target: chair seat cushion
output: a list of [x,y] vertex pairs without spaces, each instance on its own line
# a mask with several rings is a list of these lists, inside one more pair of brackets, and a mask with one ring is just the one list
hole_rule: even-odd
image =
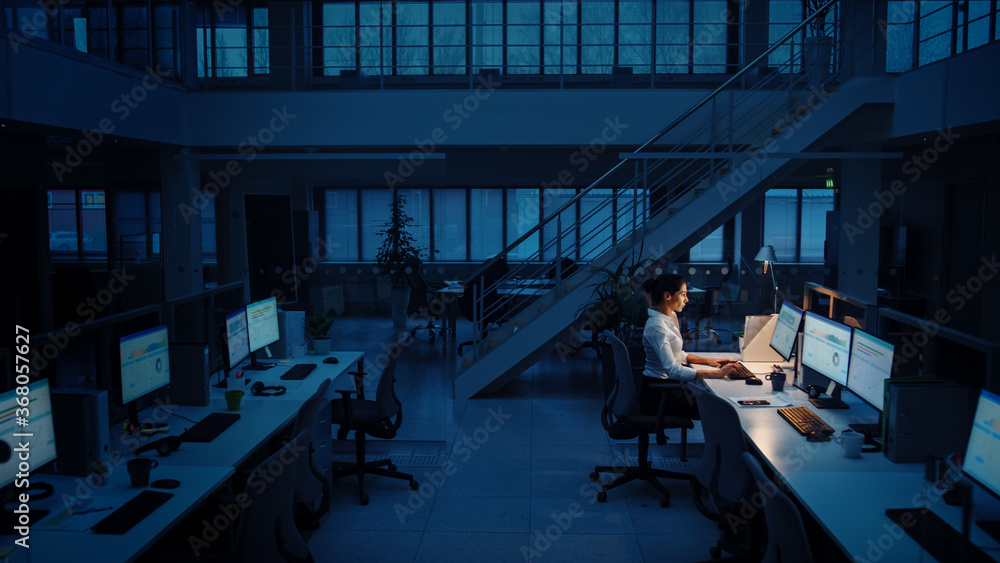
[[[351,404],[353,418],[356,425],[367,425],[379,423],[382,419],[377,403],[373,401],[357,399],[349,399]],[[345,414],[345,407],[343,399],[336,399],[331,401],[331,419],[334,424],[344,424],[347,422]]]

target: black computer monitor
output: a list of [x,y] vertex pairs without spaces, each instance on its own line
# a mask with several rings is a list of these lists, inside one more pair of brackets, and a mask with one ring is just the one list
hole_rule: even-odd
[[[852,335],[847,387],[858,397],[879,411],[880,417],[883,410],[885,393],[885,381],[891,377],[894,358],[894,346],[859,329],[855,328]],[[852,423],[850,427],[857,431],[866,433],[873,438],[881,437],[881,420],[875,424]]]
[[776,325],[769,345],[782,356],[787,361],[791,359],[792,353],[803,315],[803,311],[786,301],[783,301],[780,310]]
[[249,355],[250,351],[246,312],[245,308],[241,308],[226,317],[225,326],[225,338],[227,353],[227,370],[234,370],[238,364]]
[[[1000,499],[1000,396],[986,389],[981,389],[973,420],[972,428],[963,460],[963,473],[995,497]],[[1000,537],[1000,521],[978,521],[977,524],[994,537]]]
[[257,363],[256,352],[261,349],[279,340],[279,328],[277,316],[277,300],[275,296],[267,299],[246,305],[246,312],[248,339],[251,359],[251,363],[244,369],[257,370],[272,368],[274,364]]
[[841,390],[847,383],[850,358],[851,328],[806,310],[804,314],[803,343],[800,357],[803,365],[814,370],[829,379],[834,383],[830,399],[814,398],[809,400],[818,408],[848,408],[840,399]]
[[162,325],[157,327],[122,337],[119,344],[120,353],[121,395],[122,404],[127,406],[130,423],[135,426],[139,425],[137,403],[139,399],[169,384],[170,380],[169,350],[167,325]]
[[[16,499],[19,506],[28,502],[45,498],[52,494],[52,487],[38,480],[37,475],[42,468],[56,459],[56,443],[48,379],[43,379],[15,388],[0,395],[0,468],[0,525],[10,535],[16,526],[26,526],[46,516],[49,511],[32,507],[29,513],[18,514],[4,507],[3,503],[12,498]],[[25,451],[18,451],[20,442],[28,443],[27,460],[20,457]],[[21,494],[29,495],[22,499]]]

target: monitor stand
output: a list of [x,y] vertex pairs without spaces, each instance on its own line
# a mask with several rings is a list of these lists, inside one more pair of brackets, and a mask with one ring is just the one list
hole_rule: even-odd
[[277,364],[269,363],[258,363],[256,356],[256,351],[250,353],[250,363],[242,369],[255,371],[266,370],[272,368]]
[[830,394],[831,398],[810,398],[809,400],[816,408],[823,409],[846,409],[850,407],[840,399],[843,387],[838,383],[831,383],[834,388]]

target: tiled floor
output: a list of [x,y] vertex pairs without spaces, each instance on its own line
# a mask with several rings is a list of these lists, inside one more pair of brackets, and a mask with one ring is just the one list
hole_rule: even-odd
[[[603,401],[599,360],[590,349],[562,361],[553,353],[496,395],[456,402],[451,389],[459,361],[453,342],[428,341],[425,332],[404,351],[397,368],[397,392],[403,404],[404,421],[396,440],[370,443],[373,449],[386,448],[403,471],[412,472],[421,485],[418,491],[409,491],[406,482],[377,477],[366,478],[371,505],[359,506],[355,480],[349,478],[336,481],[331,513],[309,542],[316,561],[344,560],[353,561],[660,561],[681,562],[705,560],[716,538],[716,525],[695,511],[689,486],[676,481],[664,481],[673,495],[670,508],[660,508],[658,493],[645,483],[634,482],[609,492],[607,503],[596,503],[597,486],[588,479],[595,465],[612,465],[623,450],[634,454],[635,447],[610,440],[599,421]],[[387,319],[340,319],[335,328],[338,349],[362,349],[370,359],[381,351],[379,343],[395,336]],[[653,446],[652,456],[665,456],[674,451]],[[378,373],[366,379],[374,386]],[[697,431],[690,439],[700,441]]]

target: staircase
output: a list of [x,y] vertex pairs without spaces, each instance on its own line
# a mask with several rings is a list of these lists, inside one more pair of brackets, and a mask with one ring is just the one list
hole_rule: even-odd
[[[548,275],[556,279],[555,287],[536,300],[530,302],[517,295],[507,295],[487,306],[479,295],[475,295],[474,334],[478,336],[455,381],[455,398],[464,399],[497,391],[553,349],[563,357],[572,349],[580,306],[591,300],[599,269],[648,258],[656,263],[691,245],[733,215],[748,201],[757,197],[804,161],[800,153],[821,150],[827,134],[867,104],[887,104],[893,101],[892,83],[887,79],[846,78],[839,69],[851,68],[853,60],[845,64],[836,48],[822,64],[808,59],[817,50],[803,34],[813,21],[824,21],[824,29],[840,30],[839,0],[831,0],[737,73],[634,152],[624,155],[616,166],[505,249],[498,257],[515,254],[522,243],[535,245],[540,232],[543,237],[542,247],[518,264],[512,264],[508,275],[483,291],[512,285],[518,278]],[[608,194],[576,223],[564,225],[561,212],[586,197],[592,202],[596,194]],[[510,320],[481,340],[482,319],[490,317],[494,307],[504,310]],[[563,277],[559,260],[539,274],[535,266],[567,255],[581,264],[572,275]],[[776,52],[788,52],[786,61],[775,63]]]

